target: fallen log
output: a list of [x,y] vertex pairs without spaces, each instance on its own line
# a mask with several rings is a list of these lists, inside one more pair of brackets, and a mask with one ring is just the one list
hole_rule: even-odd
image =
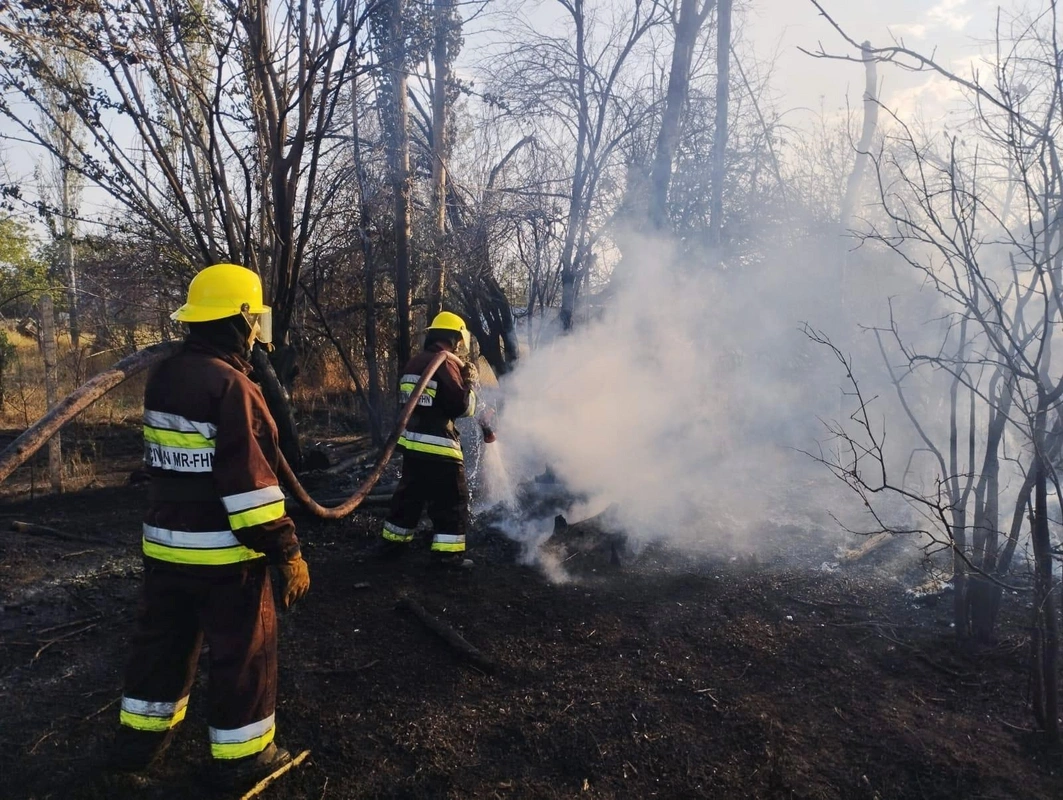
[[148,368],[176,352],[180,346],[180,342],[164,342],[141,350],[120,361],[112,368],[95,376],[61,401],[51,410],[25,431],[0,453],[0,483],[7,479],[13,471],[23,464],[56,433],[86,408],[108,392],[134,375]]
[[332,475],[343,473],[372,459],[375,454],[373,450],[367,450],[350,456],[323,470],[324,474]]
[[488,674],[494,674],[497,670],[497,664],[466,640],[452,627],[438,618],[431,615],[419,604],[411,598],[402,597],[396,605],[396,609],[402,611],[408,611],[454,650]]
[[838,556],[839,563],[844,564],[851,564],[859,561],[871,553],[877,550],[893,539],[893,534],[886,532],[882,532],[870,536],[861,546],[847,551]]
[[[182,343],[174,341],[162,343],[146,348],[122,360],[111,369],[98,375],[62,400],[57,406],[36,422],[0,453],[0,483],[25,462],[61,428],[89,405],[126,379],[177,352]],[[298,501],[312,514],[322,519],[341,519],[349,514],[368,497],[384,472],[401,435],[418,405],[419,398],[439,367],[449,359],[458,359],[451,353],[444,351],[437,354],[426,366],[403,408],[374,468],[357,491],[337,507],[325,507],[313,500],[302,485],[282,452],[279,457],[278,476]]]
[[37,536],[45,536],[69,542],[99,544],[109,544],[106,540],[94,537],[72,534],[49,527],[20,521],[12,521],[9,528],[10,531]]

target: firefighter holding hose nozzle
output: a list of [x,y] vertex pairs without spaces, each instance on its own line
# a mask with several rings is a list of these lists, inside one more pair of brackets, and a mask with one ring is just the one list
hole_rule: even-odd
[[[476,367],[469,357],[470,335],[463,319],[453,312],[443,311],[436,315],[427,329],[423,352],[413,357],[402,371],[399,384],[399,402],[405,403],[430,362],[441,352],[448,352],[448,357],[428,383],[406,428],[399,440],[403,453],[402,473],[382,533],[382,556],[392,557],[402,554],[413,538],[422,513],[426,508],[433,525],[432,558],[440,566],[472,567],[472,561],[466,557],[466,537],[469,520],[469,493],[466,480],[460,435],[454,423],[456,418],[477,416],[477,396],[474,388],[477,382]],[[483,416],[479,419],[485,443],[495,441],[490,418]]]
[[201,270],[190,283],[187,302],[171,316],[189,327],[182,350],[159,365],[146,383],[144,407],[144,460],[151,477],[150,503],[143,527],[144,578],[141,611],[130,645],[116,741],[110,767],[121,772],[144,772],[162,755],[185,715],[204,638],[209,648],[208,721],[215,783],[227,788],[248,787],[291,760],[288,752],[274,744],[277,679],[277,627],[269,566],[277,566],[285,608],[303,596],[309,588],[309,576],[277,478],[280,455],[277,430],[247,359],[255,340],[269,344],[271,326],[259,276],[247,268],[223,263]]

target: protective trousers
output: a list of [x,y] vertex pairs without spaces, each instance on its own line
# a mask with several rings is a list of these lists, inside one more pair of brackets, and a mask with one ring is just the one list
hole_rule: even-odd
[[382,533],[385,540],[400,543],[411,542],[422,513],[426,508],[433,525],[433,539],[431,549],[437,552],[465,552],[469,516],[468,503],[468,491],[463,462],[457,459],[415,455],[408,452],[404,456],[401,478],[392,499],[391,508]]
[[248,562],[239,572],[214,576],[189,574],[148,563],[145,568],[144,591],[137,628],[131,642],[120,716],[121,725],[116,743],[117,755],[133,765],[139,761],[145,765],[168,746],[175,728],[184,718],[203,639],[209,647],[209,721],[212,758],[232,763],[237,759],[256,756],[272,742],[275,732],[274,718],[277,684],[277,627],[268,568],[264,559]]

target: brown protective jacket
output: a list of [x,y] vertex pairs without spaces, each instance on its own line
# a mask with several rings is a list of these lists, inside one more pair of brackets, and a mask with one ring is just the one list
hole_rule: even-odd
[[277,476],[279,453],[277,429],[258,386],[249,379],[250,365],[237,356],[219,351],[202,342],[188,341],[180,352],[162,363],[149,378],[145,391],[145,463],[152,477],[150,506],[144,521],[144,556],[162,564],[209,574],[239,570],[241,563],[266,557],[271,564],[290,561],[300,553],[294,524],[286,514]]
[[[459,368],[449,357],[438,369],[428,384],[399,442],[407,453],[460,460],[463,458],[459,433],[454,423],[455,418],[474,415],[476,408],[476,396],[471,386],[465,383]],[[430,361],[445,348],[436,342],[414,357],[406,365],[400,378],[399,404],[405,404]]]

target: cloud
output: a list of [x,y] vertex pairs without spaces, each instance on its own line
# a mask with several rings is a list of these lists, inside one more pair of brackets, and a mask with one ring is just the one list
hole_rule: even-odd
[[891,31],[900,37],[908,37],[920,39],[925,38],[928,27],[926,24],[916,23],[904,23],[889,26]]
[[937,4],[928,9],[920,21],[896,23],[889,25],[890,32],[899,37],[905,37],[917,39],[926,39],[928,35],[945,29],[955,32],[963,31],[974,16],[969,13],[963,13],[967,8],[968,0],[941,0]]
[[935,26],[943,26],[953,31],[962,31],[974,15],[961,13],[967,5],[968,0],[942,0],[937,5],[929,9],[927,13],[927,19]]

